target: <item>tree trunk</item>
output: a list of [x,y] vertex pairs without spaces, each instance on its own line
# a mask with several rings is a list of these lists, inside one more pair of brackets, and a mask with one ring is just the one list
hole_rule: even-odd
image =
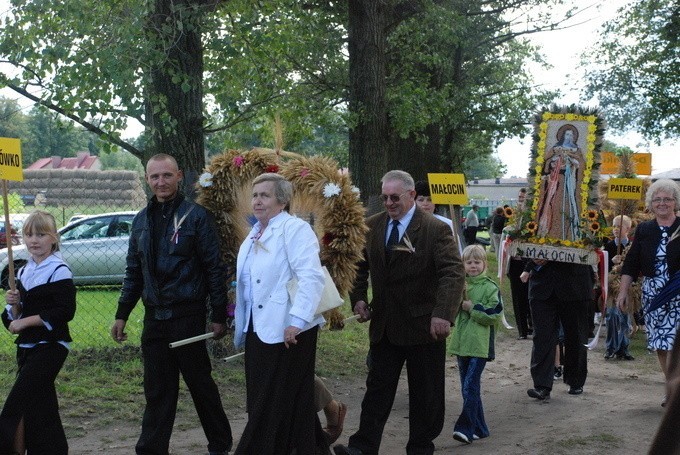
[[416,181],[421,180],[427,180],[427,173],[435,173],[443,171],[441,155],[440,124],[429,124],[421,134],[422,137],[418,140],[415,135],[410,135],[405,138],[401,138],[396,130],[391,130],[391,149],[390,162],[394,163],[393,167],[409,172]]
[[348,36],[349,40],[349,110],[356,122],[349,132],[349,167],[354,183],[362,190],[362,200],[369,206],[369,212],[382,208],[376,201],[380,190],[380,179],[387,170],[388,128],[385,94],[386,90],[386,59],[385,55],[386,39],[386,2],[373,0],[349,0]]
[[150,68],[147,77],[146,106],[146,132],[149,139],[144,151],[144,163],[155,153],[166,153],[175,157],[185,176],[183,191],[188,198],[194,199],[194,183],[205,164],[203,122],[203,49],[201,40],[202,20],[205,13],[205,1],[193,0],[155,0],[153,13],[149,16],[149,32],[150,40],[155,43],[157,52],[164,56],[158,65]]

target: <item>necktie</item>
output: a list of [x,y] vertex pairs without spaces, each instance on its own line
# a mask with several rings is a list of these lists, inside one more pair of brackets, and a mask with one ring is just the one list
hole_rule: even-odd
[[394,219],[391,224],[392,224],[392,229],[390,233],[387,241],[385,250],[388,258],[394,245],[398,244],[399,240],[399,233],[398,229],[399,221]]

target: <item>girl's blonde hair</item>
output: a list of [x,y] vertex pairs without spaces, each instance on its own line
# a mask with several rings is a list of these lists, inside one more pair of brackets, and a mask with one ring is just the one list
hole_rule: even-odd
[[463,251],[462,257],[462,261],[464,262],[471,259],[474,260],[478,260],[483,262],[486,270],[487,260],[486,253],[483,247],[477,244],[473,244],[466,247]]
[[54,252],[59,250],[59,235],[57,231],[55,218],[48,212],[40,210],[34,210],[27,218],[23,225],[22,230],[22,235],[41,234],[45,234],[51,236],[54,241],[51,251]]

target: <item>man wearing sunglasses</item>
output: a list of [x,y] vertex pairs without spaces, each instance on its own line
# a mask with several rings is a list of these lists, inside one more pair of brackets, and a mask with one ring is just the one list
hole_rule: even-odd
[[[464,284],[464,269],[450,228],[415,205],[416,192],[413,178],[404,171],[392,170],[382,178],[382,198],[385,210],[367,219],[369,231],[363,260],[360,264],[354,288],[350,295],[354,313],[359,315],[359,322],[369,321],[370,363],[358,432],[350,436],[348,446],[336,445],[333,450],[339,455],[378,454],[383,430],[393,404],[401,371],[405,362],[408,374],[410,434],[406,449],[408,454],[431,454],[435,451],[433,441],[440,433],[444,424],[445,342],[461,302]],[[367,297],[369,275],[372,286],[372,302]]]

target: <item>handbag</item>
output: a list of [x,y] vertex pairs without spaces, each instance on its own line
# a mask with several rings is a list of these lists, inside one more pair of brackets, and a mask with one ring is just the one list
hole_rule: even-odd
[[[344,300],[338,291],[326,266],[321,266],[324,273],[324,287],[322,292],[320,301],[315,312],[315,315],[320,315],[324,312],[331,310],[340,306],[344,303]],[[293,302],[298,289],[298,281],[296,277],[293,277],[287,284],[287,290],[291,302]],[[284,249],[288,261],[288,253],[285,228],[285,222],[283,227]]]
[[[316,310],[315,315],[319,315],[325,312],[338,307],[344,303],[344,299],[340,295],[326,266],[322,267],[324,274],[324,287],[322,292],[321,299]],[[293,301],[298,289],[298,282],[297,278],[292,278],[287,284],[287,288],[290,300]]]

